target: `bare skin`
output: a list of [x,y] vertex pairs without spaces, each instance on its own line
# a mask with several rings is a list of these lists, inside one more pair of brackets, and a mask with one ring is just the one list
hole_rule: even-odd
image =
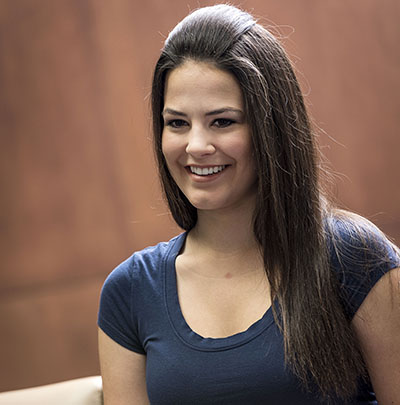
[[146,356],[131,351],[121,346],[109,337],[99,328],[98,343],[99,341],[99,352],[101,372],[103,384],[103,390],[104,404],[109,405],[127,405],[133,403],[139,405],[146,405],[150,404],[147,394],[146,388],[145,373]]
[[[224,221],[215,219],[200,221],[201,226],[196,227],[188,236],[186,244],[182,254],[177,257],[176,264],[178,294],[182,312],[187,323],[196,333],[204,337],[222,338],[244,331],[261,318],[270,306],[269,287],[258,248],[252,236],[251,226],[235,221],[230,221],[227,216]],[[249,228],[249,236],[244,237],[243,233],[238,230]],[[216,236],[220,243],[213,241],[212,235]]]

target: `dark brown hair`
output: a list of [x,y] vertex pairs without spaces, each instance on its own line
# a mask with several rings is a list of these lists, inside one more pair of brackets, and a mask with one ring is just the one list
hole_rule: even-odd
[[251,129],[255,163],[258,176],[258,189],[256,207],[254,214],[254,232],[263,255],[265,268],[271,287],[271,295],[279,304],[274,310],[275,318],[283,333],[286,361],[307,388],[311,379],[316,383],[325,399],[334,393],[344,398],[349,397],[355,392],[358,378],[365,374],[365,367],[350,326],[338,297],[336,282],[329,267],[326,237],[326,218],[331,215],[320,190],[318,155],[313,134],[299,85],[288,57],[274,36],[255,21],[250,14],[228,5],[217,5],[196,10],[179,23],[169,35],[155,69],[152,88],[152,101],[154,144],[162,186],[173,217],[179,226],[186,230],[192,229],[197,222],[197,212],[175,183],[168,170],[161,148],[163,124],[162,114],[166,74],[189,59],[207,62],[234,75],[243,93],[246,117]]

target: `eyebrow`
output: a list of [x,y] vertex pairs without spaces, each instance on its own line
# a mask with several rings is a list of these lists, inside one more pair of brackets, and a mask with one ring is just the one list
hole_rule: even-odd
[[[225,107],[219,109],[208,112],[204,115],[209,116],[211,116],[221,114],[227,112],[233,112],[243,114],[242,110],[230,107]],[[166,108],[162,113],[162,115],[169,114],[173,115],[186,117],[188,115],[184,113],[170,108]]]

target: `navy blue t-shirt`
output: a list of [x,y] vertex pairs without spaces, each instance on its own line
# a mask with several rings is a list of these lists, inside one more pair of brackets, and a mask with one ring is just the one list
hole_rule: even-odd
[[[148,396],[152,405],[207,404],[222,404],[237,405],[250,404],[307,405],[322,404],[317,395],[305,392],[297,378],[284,363],[283,338],[274,320],[271,308],[246,331],[224,338],[204,338],[192,331],[183,317],[178,300],[175,266],[175,260],[181,249],[186,237],[185,232],[169,241],[136,253],[120,265],[109,275],[102,289],[99,312],[98,325],[108,336],[127,349],[146,355],[146,380]],[[388,253],[389,260],[370,271],[368,277],[359,277],[364,270],[360,264],[346,271],[346,260],[339,259],[336,249],[331,249],[331,262],[342,286],[343,304],[351,319],[372,287],[385,272],[399,265],[399,260],[390,246],[382,238],[382,244]],[[360,385],[359,392],[350,404],[377,404],[369,385]],[[343,401],[337,400],[334,404],[343,404]]]

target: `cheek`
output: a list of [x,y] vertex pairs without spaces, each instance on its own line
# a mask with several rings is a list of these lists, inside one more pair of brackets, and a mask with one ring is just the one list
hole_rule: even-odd
[[173,145],[171,138],[166,135],[163,132],[162,137],[161,146],[164,157],[167,162],[169,161],[174,150]]
[[248,164],[253,161],[253,150],[252,145],[250,140],[246,139],[238,139],[233,141],[228,145],[226,149],[227,153],[236,158],[236,160],[245,164]]
[[170,171],[174,171],[174,168],[177,163],[180,156],[182,152],[182,144],[176,136],[172,136],[167,133],[162,135],[162,141],[161,145],[163,154],[168,167]]
[[248,176],[256,178],[258,177],[256,171],[255,161],[251,139],[247,139],[246,141],[242,141],[232,146],[232,153],[234,153],[239,164],[244,173]]

